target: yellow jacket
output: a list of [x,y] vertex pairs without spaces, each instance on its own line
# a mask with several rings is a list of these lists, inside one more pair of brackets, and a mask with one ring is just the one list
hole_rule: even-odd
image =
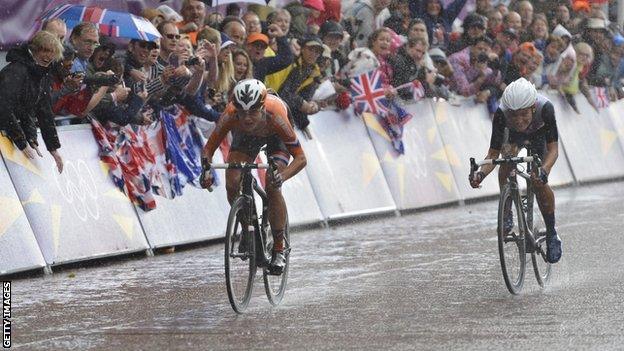
[[[298,57],[295,62],[282,70],[271,74],[266,76],[265,81],[265,85],[269,88],[273,89],[275,92],[279,92],[279,90],[293,69],[293,68],[301,66],[302,62],[302,58]],[[315,63],[312,71],[302,82],[297,89],[297,93],[309,85],[313,83],[315,78],[321,76],[320,68]]]

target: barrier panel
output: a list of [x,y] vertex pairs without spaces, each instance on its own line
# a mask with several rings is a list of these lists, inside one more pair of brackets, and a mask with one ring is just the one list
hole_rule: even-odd
[[[287,206],[289,223],[289,226],[306,225],[323,222],[324,218],[316,199],[308,176],[305,169],[313,166],[308,162],[306,168],[294,177],[283,183],[282,188],[282,193]],[[260,152],[261,162],[267,162],[265,155]],[[261,210],[260,203],[260,198],[256,196],[258,210]],[[256,172],[256,179],[259,179]]]
[[431,102],[434,112],[437,128],[448,157],[458,190],[462,199],[470,199],[498,194],[499,192],[497,170],[493,171],[484,181],[481,188],[477,190],[470,187],[468,180],[470,169],[469,159],[473,157],[478,161],[483,159],[489,149],[492,123],[485,104],[476,104],[471,100],[464,100],[460,106],[454,106],[444,101]]
[[[154,248],[184,244],[223,237],[225,232],[229,210],[229,206],[226,195],[224,170],[218,170],[221,185],[214,188],[213,192],[197,188],[187,183],[183,190],[183,194],[170,200],[156,195],[157,207],[153,211],[145,212],[137,207],[137,212],[150,246]],[[215,164],[223,162],[221,153],[217,150],[214,159]]]
[[396,207],[380,166],[380,164],[362,121],[354,115],[353,110],[348,110],[341,113],[333,111],[323,111],[311,116],[309,129],[313,139],[309,140],[300,133],[299,136],[308,160],[307,173],[319,206],[324,217],[330,219],[373,213],[395,211]]
[[60,151],[65,162],[64,172],[59,175],[52,158],[45,150],[44,143],[39,135],[39,141],[45,157],[29,160],[4,137],[0,146],[5,162],[46,262],[51,265],[98,257],[114,255],[147,249],[148,245],[133,207],[127,197],[114,186],[103,163],[99,162],[97,144],[94,140],[90,127],[77,126],[58,129],[62,147]]
[[[1,156],[0,159],[0,275],[44,267],[45,262],[31,228],[5,166]],[[0,136],[0,143],[9,142],[6,138]]]
[[609,117],[615,129],[615,134],[606,133],[605,137],[607,138],[607,142],[610,142],[610,139],[617,138],[620,145],[624,151],[624,100],[620,100],[610,104],[609,108],[601,110],[601,113],[606,113]]
[[607,110],[599,114],[591,107],[584,96],[580,95],[575,96],[580,115],[575,112],[562,97],[553,93],[547,93],[546,95],[554,104],[557,118],[557,122],[560,136],[565,146],[565,151],[576,179],[580,182],[615,178],[624,175],[624,153],[617,141],[617,133]]
[[453,174],[450,167],[451,162],[459,163],[459,159],[454,156],[450,159],[439,135],[432,108],[428,101],[421,101],[403,107],[414,117],[404,126],[403,139],[405,150],[405,155],[400,155],[394,150],[386,133],[374,115],[367,113],[363,114],[372,141],[394,199],[399,209],[414,209],[458,201],[459,195]]

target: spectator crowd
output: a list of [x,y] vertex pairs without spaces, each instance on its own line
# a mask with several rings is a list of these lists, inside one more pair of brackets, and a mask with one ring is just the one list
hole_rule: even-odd
[[[46,145],[61,172],[63,162],[57,150],[60,146],[54,125],[56,115],[72,115],[71,124],[94,119],[105,125],[149,125],[158,119],[160,111],[176,106],[201,119],[217,122],[235,84],[240,80],[252,77],[262,81],[289,105],[296,128],[305,130],[312,115],[325,108],[344,109],[350,105],[350,79],[366,71],[376,70],[380,72],[386,98],[403,102],[417,97],[405,84],[418,81],[424,97],[445,99],[453,102],[466,99],[485,104],[492,114],[506,85],[523,76],[539,88],[557,90],[575,110],[579,91],[596,110],[624,96],[624,39],[614,17],[614,1],[521,0],[446,0],[313,0],[291,1],[281,8],[233,3],[227,6],[225,16],[197,0],[184,0],[178,10],[166,5],[144,9],[140,14],[155,26],[162,38],[152,41],[132,39],[124,50],[100,32],[95,24],[84,22],[68,30],[64,22],[58,19],[47,20],[29,42],[7,52],[8,65],[0,72],[0,128],[28,158],[39,155],[35,126],[40,127]],[[314,97],[320,87],[329,93],[322,98]]]

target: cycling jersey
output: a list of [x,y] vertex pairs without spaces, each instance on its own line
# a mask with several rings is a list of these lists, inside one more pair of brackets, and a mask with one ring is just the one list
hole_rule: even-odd
[[536,152],[543,158],[546,143],[558,142],[558,131],[555,116],[554,105],[545,97],[538,93],[536,104],[536,109],[531,122],[527,129],[523,132],[514,131],[507,123],[509,111],[500,106],[496,112],[493,121],[493,125],[490,145],[490,149],[501,150],[502,146],[505,142],[504,138],[505,128],[509,128],[509,134],[508,143],[520,146],[524,146],[527,142],[534,146]]
[[257,155],[260,149],[264,144],[268,145],[267,151],[270,156],[286,157],[285,162],[288,163],[288,154],[295,156],[302,155],[303,151],[300,143],[288,118],[288,112],[285,104],[281,99],[276,96],[268,94],[266,98],[265,107],[265,111],[267,119],[267,132],[260,135],[256,135],[243,132],[240,128],[241,121],[237,116],[237,111],[232,102],[229,102],[214,131],[207,142],[206,149],[209,155],[213,155],[218,146],[230,130],[233,134],[232,151],[239,151],[244,153],[253,158]]

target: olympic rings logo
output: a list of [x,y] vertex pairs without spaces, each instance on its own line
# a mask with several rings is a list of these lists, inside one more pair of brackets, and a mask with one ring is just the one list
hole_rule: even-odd
[[65,161],[63,176],[55,175],[55,183],[61,195],[72,207],[77,217],[84,222],[91,218],[95,220],[99,220],[100,214],[98,200],[98,190],[93,175],[84,160],[79,160],[75,163],[71,161]]

